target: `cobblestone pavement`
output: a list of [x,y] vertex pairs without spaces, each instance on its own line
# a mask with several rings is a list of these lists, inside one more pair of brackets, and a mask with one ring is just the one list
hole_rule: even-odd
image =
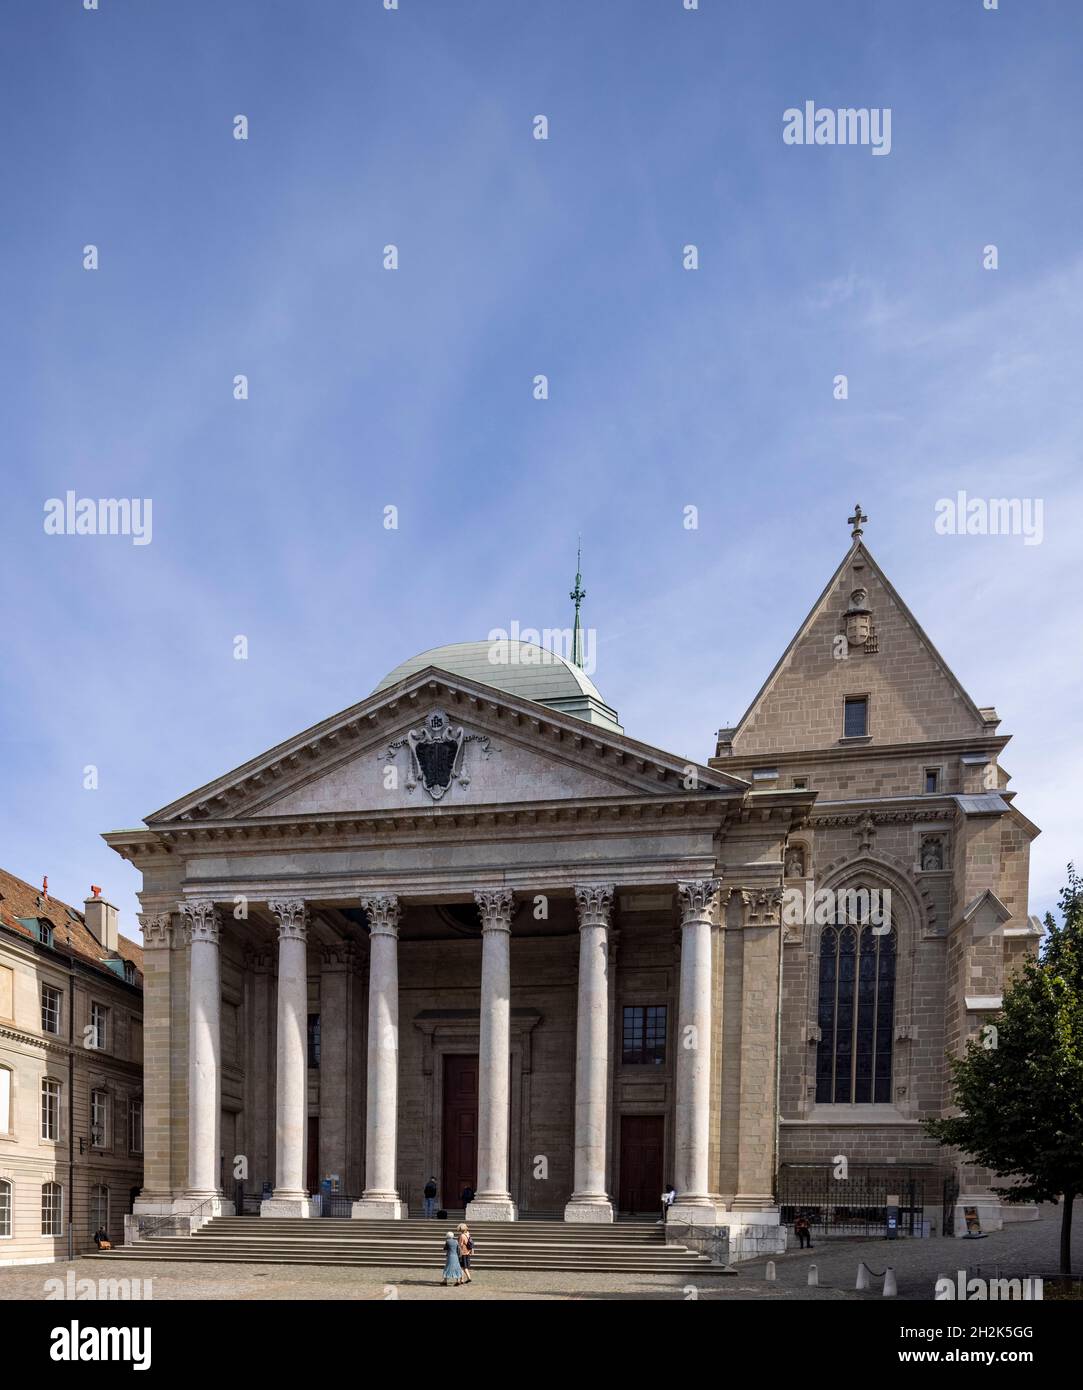
[[[372,1300],[403,1299],[489,1300],[614,1299],[654,1300],[775,1299],[859,1300],[881,1296],[882,1279],[875,1279],[868,1294],[854,1291],[859,1260],[881,1275],[888,1263],[895,1269],[900,1300],[931,1300],[936,1277],[965,1267],[993,1278],[998,1264],[1003,1278],[1053,1273],[1058,1263],[1060,1209],[1046,1208],[1038,1222],[1014,1224],[981,1240],[839,1240],[776,1257],[776,1281],[766,1281],[764,1259],[741,1266],[737,1274],[671,1275],[485,1271],[479,1259],[473,1286],[442,1288],[437,1271],[244,1264],[77,1260],[71,1263],[0,1267],[0,1300],[41,1300],[57,1295],[49,1280],[64,1281],[59,1296],[67,1297],[69,1270],[76,1279],[152,1279],[154,1300]],[[1083,1214],[1077,1210],[1073,1227],[1074,1268],[1083,1267]],[[817,1264],[820,1285],[811,1288],[806,1281],[810,1264]]]

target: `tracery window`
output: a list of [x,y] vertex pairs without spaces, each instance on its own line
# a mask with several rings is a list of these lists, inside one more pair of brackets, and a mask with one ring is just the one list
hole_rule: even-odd
[[820,1033],[817,1053],[816,1096],[817,1104],[888,1104],[891,1099],[892,1056],[896,957],[896,936],[894,927],[879,933],[873,924],[842,920],[824,927],[820,945],[818,1022]]

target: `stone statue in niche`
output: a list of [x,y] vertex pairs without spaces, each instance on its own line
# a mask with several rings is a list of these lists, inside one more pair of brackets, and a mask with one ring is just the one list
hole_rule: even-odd
[[805,856],[804,849],[799,846],[791,846],[786,853],[784,863],[784,877],[789,878],[803,878],[805,874]]
[[923,840],[921,852],[921,867],[923,871],[943,870],[943,845],[941,839],[937,837],[930,837]]

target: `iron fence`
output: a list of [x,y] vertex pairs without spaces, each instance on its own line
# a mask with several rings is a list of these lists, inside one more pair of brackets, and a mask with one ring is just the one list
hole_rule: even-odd
[[898,1200],[898,1230],[899,1235],[918,1236],[926,1234],[924,1215],[926,1195],[934,1176],[931,1172],[917,1168],[904,1169],[893,1165],[881,1167],[868,1166],[851,1170],[846,1178],[836,1178],[833,1165],[782,1164],[778,1176],[778,1197],[781,1223],[790,1227],[802,1214],[809,1222],[812,1236],[883,1236],[887,1234],[889,1196]]

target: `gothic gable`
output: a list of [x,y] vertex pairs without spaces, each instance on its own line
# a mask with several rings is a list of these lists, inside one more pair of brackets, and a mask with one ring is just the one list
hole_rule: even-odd
[[742,756],[838,746],[844,735],[843,708],[847,697],[868,697],[868,742],[881,745],[970,737],[991,733],[997,725],[994,713],[978,709],[861,541],[857,539],[732,735],[732,755]]

